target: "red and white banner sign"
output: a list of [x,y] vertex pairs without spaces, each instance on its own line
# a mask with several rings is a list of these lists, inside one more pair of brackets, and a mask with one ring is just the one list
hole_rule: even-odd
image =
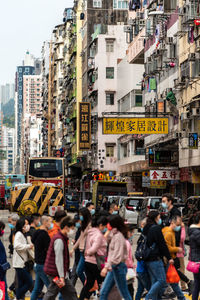
[[180,171],[178,170],[151,170],[150,173],[150,180],[179,180],[180,178]]

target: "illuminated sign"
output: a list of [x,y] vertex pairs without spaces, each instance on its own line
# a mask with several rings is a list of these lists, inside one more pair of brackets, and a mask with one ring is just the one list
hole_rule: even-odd
[[168,118],[104,118],[103,121],[103,134],[168,134]]
[[91,108],[90,103],[82,102],[80,104],[79,102],[80,114],[80,129],[79,146],[80,150],[89,150],[91,147]]

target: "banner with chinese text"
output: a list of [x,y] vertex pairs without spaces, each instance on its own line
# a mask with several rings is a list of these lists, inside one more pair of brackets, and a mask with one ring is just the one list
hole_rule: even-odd
[[168,134],[168,118],[103,118],[103,134]]
[[82,102],[80,104],[79,102],[80,116],[80,131],[79,146],[80,150],[89,150],[91,147],[91,107],[90,103]]
[[155,181],[151,180],[150,183],[150,188],[159,189],[166,189],[167,183],[166,181],[162,180],[153,180]]
[[167,180],[165,181],[169,180],[171,181],[175,180],[179,180],[180,178],[180,171],[178,170],[151,170],[150,173],[150,180]]

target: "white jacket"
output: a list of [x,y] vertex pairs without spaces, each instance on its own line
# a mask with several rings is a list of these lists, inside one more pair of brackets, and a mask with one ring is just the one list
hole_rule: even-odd
[[30,249],[30,244],[28,244],[26,239],[22,232],[18,231],[15,235],[14,240],[14,245],[13,262],[13,268],[24,268],[26,260],[27,262],[28,260],[28,249]]

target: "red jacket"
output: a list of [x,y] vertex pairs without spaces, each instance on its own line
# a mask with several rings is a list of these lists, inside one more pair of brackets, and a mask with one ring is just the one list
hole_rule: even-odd
[[56,265],[55,258],[54,244],[55,240],[60,239],[63,241],[64,245],[64,251],[63,255],[64,261],[64,273],[66,274],[69,270],[69,257],[68,242],[68,238],[65,236],[59,231],[56,235],[55,234],[51,240],[49,248],[47,254],[44,266],[44,272],[48,275],[54,277],[59,276]]

